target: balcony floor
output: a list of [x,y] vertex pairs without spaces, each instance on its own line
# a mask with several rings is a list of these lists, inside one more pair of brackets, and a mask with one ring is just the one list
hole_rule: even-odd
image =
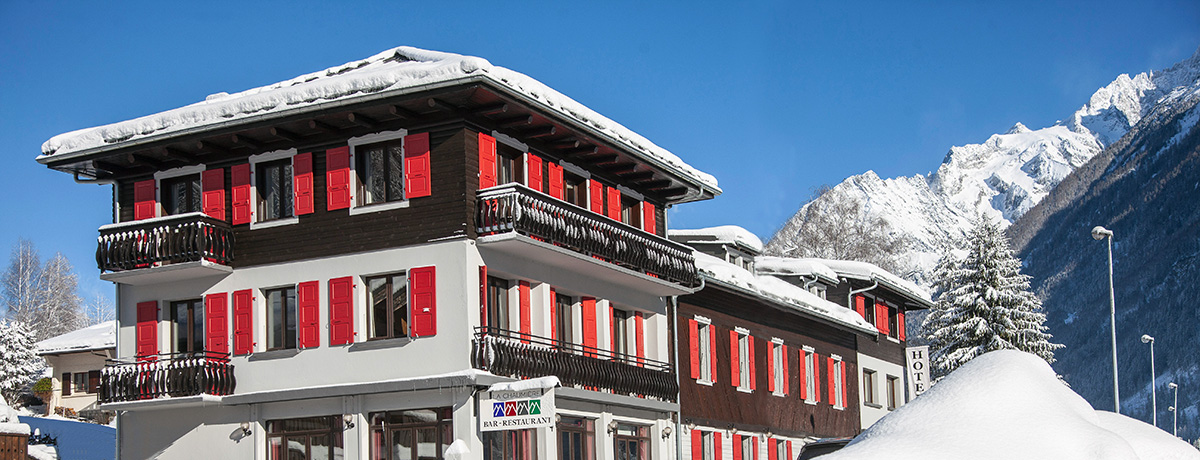
[[146,285],[175,282],[190,279],[217,276],[225,276],[231,273],[233,269],[228,266],[204,260],[194,262],[176,263],[152,267],[103,273],[99,276],[102,280],[129,285]]

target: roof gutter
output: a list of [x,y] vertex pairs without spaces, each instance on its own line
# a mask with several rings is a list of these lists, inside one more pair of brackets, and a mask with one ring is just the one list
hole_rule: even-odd
[[844,322],[828,316],[821,316],[812,312],[806,311],[795,305],[785,302],[764,296],[757,292],[716,279],[713,282],[729,290],[747,295],[769,304],[786,308],[788,311],[800,314],[851,332],[865,333],[874,336],[878,336],[878,331],[873,328],[869,329],[859,327],[856,325]]

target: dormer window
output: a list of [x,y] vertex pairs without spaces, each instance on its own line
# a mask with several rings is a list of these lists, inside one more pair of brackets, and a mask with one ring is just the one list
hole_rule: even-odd
[[257,169],[258,217],[259,222],[285,218],[293,216],[293,178],[291,157],[258,164]]
[[196,174],[162,180],[162,194],[163,210],[166,215],[175,215],[201,211],[201,199],[202,193],[200,175]]
[[361,205],[366,205],[400,200],[404,199],[403,148],[402,138],[397,138],[393,140],[356,147],[357,155],[356,173],[359,180],[358,193]]

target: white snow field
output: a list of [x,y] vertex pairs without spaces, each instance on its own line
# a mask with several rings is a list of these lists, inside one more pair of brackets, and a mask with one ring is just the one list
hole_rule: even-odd
[[1094,409],[1082,398],[1059,381],[1049,365],[1034,355],[1017,351],[1006,350],[987,353],[967,363],[917,398],[882,419],[862,433],[844,449],[820,458],[824,460],[885,458],[892,459],[965,459],[1142,460],[1200,460],[1200,451],[1160,429],[1124,416]]

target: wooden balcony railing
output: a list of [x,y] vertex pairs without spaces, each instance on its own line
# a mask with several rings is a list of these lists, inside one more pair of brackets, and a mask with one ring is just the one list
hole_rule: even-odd
[[686,246],[558,200],[519,184],[514,183],[479,191],[478,196],[477,232],[482,236],[513,232],[531,237],[643,273],[647,273],[667,281],[690,287],[698,286],[692,250]]
[[97,262],[101,271],[119,271],[150,267],[156,265],[206,260],[228,266],[232,260],[233,233],[229,224],[201,213],[190,213],[138,221],[101,226],[96,255]]
[[676,401],[679,387],[669,363],[617,353],[610,351],[494,328],[476,328],[473,357],[474,367],[499,375],[520,378],[533,378],[556,375],[563,385],[602,390],[624,395],[650,397],[666,401]]
[[227,353],[201,352],[193,353],[165,354],[135,357],[131,360],[113,360],[101,370],[99,403],[136,401],[168,397],[180,397],[206,394],[219,396],[233,394],[235,386],[234,370]]

